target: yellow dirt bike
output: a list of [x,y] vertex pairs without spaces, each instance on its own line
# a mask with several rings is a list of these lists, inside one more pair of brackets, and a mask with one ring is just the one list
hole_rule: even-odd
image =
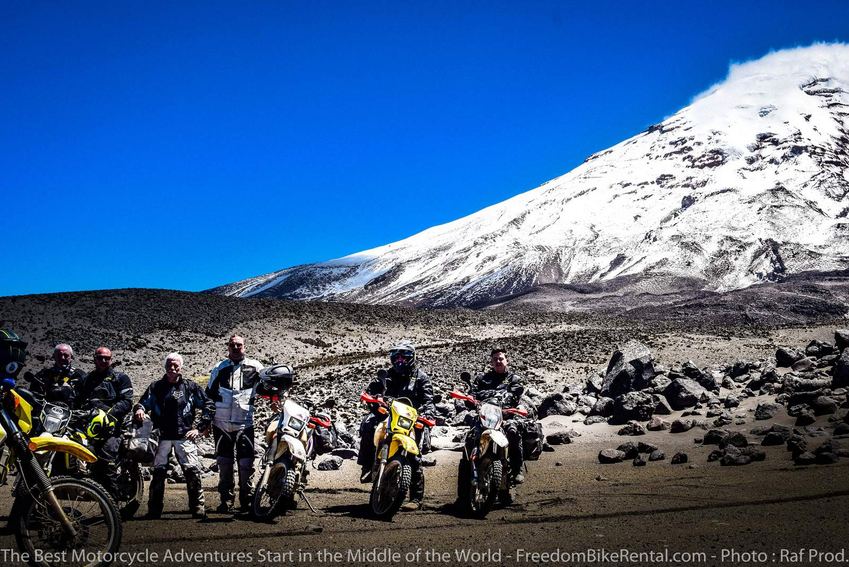
[[436,423],[419,415],[408,398],[398,398],[388,401],[363,392],[360,399],[367,404],[376,404],[378,412],[388,417],[375,428],[374,441],[376,449],[372,475],[374,479],[370,496],[370,510],[376,517],[386,520],[391,519],[400,508],[410,488],[412,477],[412,467],[409,456],[418,456],[420,452],[415,438],[414,429],[421,429],[425,426],[433,427]]
[[[71,410],[65,403],[43,402],[41,410],[40,422],[42,433],[69,440],[88,448],[98,441],[109,438],[117,426],[102,409],[95,412],[76,410]],[[114,484],[99,479],[99,483],[105,487],[118,507],[123,520],[132,519],[142,503],[144,492],[144,484],[140,465],[129,456],[126,447],[130,427],[124,427],[120,445],[115,457],[117,477]],[[92,476],[85,464],[68,453],[61,455],[50,454],[38,457],[49,476],[67,475],[82,478]],[[91,423],[103,423],[103,427],[95,427]],[[93,420],[91,415],[96,415],[101,419]]]
[[16,474],[13,489],[15,500],[9,522],[15,534],[18,547],[30,564],[39,566],[108,565],[119,548],[122,532],[120,518],[115,504],[101,486],[89,480],[66,477],[48,478],[35,454],[52,452],[67,453],[88,463],[97,459],[90,451],[77,443],[48,435],[29,436],[33,422],[33,397],[25,390],[16,391],[14,379],[6,378],[0,382],[0,484],[6,484],[10,472]]

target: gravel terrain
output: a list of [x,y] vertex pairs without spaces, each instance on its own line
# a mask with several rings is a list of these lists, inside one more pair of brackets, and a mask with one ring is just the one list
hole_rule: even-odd
[[[247,337],[248,354],[264,362],[294,363],[299,373],[297,396],[311,405],[330,408],[336,422],[355,429],[362,411],[356,397],[369,378],[387,364],[387,348],[401,337],[417,343],[422,367],[434,377],[437,393],[445,395],[457,383],[460,370],[483,371],[491,347],[507,347],[512,365],[542,397],[559,394],[580,401],[589,381],[601,379],[614,352],[635,339],[650,349],[658,378],[675,377],[687,360],[723,379],[714,399],[660,416],[665,423],[689,422],[690,428],[676,434],[664,429],[633,437],[619,434],[622,424],[594,423],[585,414],[551,415],[543,420],[546,435],[562,433],[570,442],[552,446],[530,468],[512,506],[495,510],[483,522],[461,518],[453,508],[457,451],[438,450],[430,454],[434,464],[426,469],[427,499],[423,511],[400,513],[390,525],[367,517],[368,488],[357,483],[357,465],[346,459],[338,471],[313,471],[308,495],[317,513],[303,506],[269,525],[215,514],[202,524],[189,518],[183,484],[168,484],[165,517],[156,523],[138,519],[125,525],[124,551],[160,553],[160,559],[135,564],[165,563],[163,552],[245,552],[249,557],[193,556],[173,564],[405,564],[452,565],[597,564],[587,556],[526,556],[524,552],[584,552],[626,549],[644,554],[629,561],[608,559],[607,564],[663,564],[655,553],[695,552],[706,555],[666,561],[677,565],[765,563],[834,564],[827,561],[791,560],[800,548],[838,553],[845,544],[849,514],[849,440],[837,430],[846,415],[846,388],[831,387],[830,374],[840,365],[835,356],[814,355],[810,370],[780,367],[770,375],[779,346],[804,351],[812,341],[831,344],[846,322],[833,295],[826,308],[796,309],[789,324],[786,307],[770,289],[755,303],[750,295],[714,296],[692,308],[620,297],[619,309],[580,310],[560,311],[502,306],[479,310],[418,310],[396,307],[293,303],[270,300],[247,300],[160,290],[124,290],[0,298],[0,320],[31,342],[31,369],[47,364],[53,343],[68,342],[76,348],[78,365],[90,370],[95,347],[109,345],[139,392],[161,374],[161,361],[173,349],[185,354],[188,373],[202,380],[212,365],[226,354],[225,339],[235,331]],[[710,456],[718,447],[707,441],[714,427],[704,412],[727,408],[731,422],[719,428],[723,435],[738,433],[763,456],[744,466],[731,466]],[[830,376],[823,392],[835,401],[829,413],[817,413],[805,427],[798,426],[798,408],[779,395],[797,381]],[[600,464],[599,453],[630,441],[652,445],[666,457],[633,467],[631,458],[616,464]],[[797,431],[820,464],[801,466],[786,445],[760,445],[769,426]],[[756,382],[762,373],[774,381],[757,392],[751,384],[727,382],[736,365]],[[441,426],[433,433],[437,447],[452,447],[453,428]],[[209,508],[217,504],[214,473],[204,478]],[[741,314],[757,303],[759,316],[723,319],[732,306]],[[348,553],[417,553],[421,556],[407,560]],[[0,492],[0,516],[5,516],[11,503],[7,488]],[[15,548],[12,536],[0,536],[0,548]],[[687,453],[687,463],[671,464],[676,453]],[[461,550],[473,550],[486,555],[464,557]],[[755,419],[774,405],[767,420]],[[734,447],[723,450],[739,459]],[[740,399],[732,408],[727,398]]]

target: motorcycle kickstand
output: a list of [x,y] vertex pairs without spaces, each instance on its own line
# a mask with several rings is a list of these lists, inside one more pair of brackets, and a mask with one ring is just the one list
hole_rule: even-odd
[[316,509],[313,506],[307,497],[304,491],[304,489],[301,489],[297,491],[297,493],[304,501],[313,513],[318,513]]

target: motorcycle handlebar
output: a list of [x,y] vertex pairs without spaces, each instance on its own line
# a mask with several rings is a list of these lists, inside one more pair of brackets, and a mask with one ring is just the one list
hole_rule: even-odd
[[[472,396],[455,390],[448,394],[452,398],[462,400],[473,404],[477,406],[482,403]],[[518,415],[524,417],[528,416],[528,411],[521,408],[502,408],[503,413],[513,415]]]

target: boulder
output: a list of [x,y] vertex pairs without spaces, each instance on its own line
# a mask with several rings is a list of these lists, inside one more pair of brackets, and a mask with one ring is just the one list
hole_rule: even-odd
[[692,361],[687,361],[682,367],[682,372],[685,377],[694,380],[707,390],[712,391],[718,389],[718,385],[713,375],[710,371],[697,368]]
[[651,453],[657,450],[659,448],[652,444],[646,443],[641,441],[637,443],[639,453]]
[[649,461],[656,461],[665,460],[666,457],[664,452],[660,450],[654,450],[649,456]]
[[794,349],[781,347],[776,352],[776,365],[780,367],[791,367],[792,364],[804,357],[804,354]]
[[614,400],[611,398],[602,396],[593,404],[591,415],[599,415],[609,417],[613,415],[614,405]]
[[618,431],[618,435],[627,436],[634,436],[645,435],[646,431],[643,426],[636,422],[632,421],[623,427]]
[[717,445],[721,444],[724,439],[728,436],[728,432],[718,429],[709,429],[703,439],[703,445]]
[[803,452],[794,456],[794,463],[797,465],[811,465],[817,463],[817,456],[810,452]]
[[570,416],[577,412],[577,405],[573,400],[562,393],[555,393],[545,398],[540,405],[538,409],[539,418],[543,418],[552,415],[557,415]]
[[720,466],[741,466],[750,464],[752,460],[749,456],[739,453],[727,453],[721,457],[720,462]]
[[671,464],[675,465],[678,464],[683,464],[688,462],[688,455],[683,452],[678,452],[671,458]]
[[671,423],[670,432],[673,433],[680,433],[688,431],[693,428],[694,425],[693,420],[683,419],[676,419]]
[[571,437],[568,432],[556,432],[546,436],[546,441],[550,446],[559,445],[570,444],[572,441]]
[[623,453],[625,459],[631,459],[639,455],[639,448],[637,444],[632,442],[628,442],[622,444],[617,447],[617,450]]
[[633,458],[632,465],[636,467],[645,466],[646,466],[647,462],[646,461],[642,456],[639,455]]
[[669,423],[660,418],[655,416],[649,422],[646,426],[647,430],[652,431],[658,431],[667,430],[669,427]]
[[843,351],[847,345],[849,347],[849,330],[835,330],[834,335],[834,340],[837,351]]
[[648,347],[637,341],[629,341],[625,346],[613,353],[609,362],[601,390],[602,395],[614,398],[625,393],[645,389],[655,375],[653,357]]
[[816,417],[813,411],[809,409],[805,409],[798,413],[797,418],[795,424],[798,427],[804,427],[812,424],[816,422]]
[[774,431],[769,431],[764,437],[760,445],[767,446],[772,446],[783,445],[789,439],[790,435]]
[[839,357],[833,366],[831,387],[836,388],[845,387],[849,386],[849,349],[844,349]]
[[707,394],[707,392],[697,381],[686,378],[679,378],[671,382],[664,391],[664,394],[669,403],[670,407],[675,410],[682,410],[696,405],[703,394]]
[[343,460],[340,456],[329,455],[322,460],[317,466],[318,470],[323,471],[330,471],[337,470],[342,466]]
[[786,443],[787,447],[787,450],[791,452],[795,456],[799,454],[807,451],[807,442],[804,437],[800,435],[792,434],[788,439]]
[[832,414],[836,412],[838,408],[838,404],[836,400],[826,396],[820,396],[815,399],[811,405],[813,411],[816,416]]
[[586,425],[593,425],[599,423],[605,423],[609,420],[606,417],[598,415],[590,415],[582,422]]
[[754,416],[756,420],[766,420],[774,418],[778,413],[781,407],[780,405],[773,403],[761,403],[756,408]]
[[651,393],[634,391],[619,395],[615,398],[612,411],[612,417],[610,422],[614,424],[622,424],[632,421],[647,421],[652,417],[656,404],[655,398]]
[[813,357],[805,357],[799,360],[798,360],[792,364],[791,369],[796,372],[805,372],[813,370],[817,367],[817,360]]
[[740,432],[728,432],[728,434],[720,441],[719,446],[722,450],[730,446],[739,448],[748,446],[748,440],[744,434]]
[[622,462],[626,458],[624,452],[614,449],[605,449],[599,452],[598,459],[601,464],[612,464]]
[[808,344],[805,350],[805,354],[810,357],[819,358],[833,354],[835,350],[834,344],[827,342],[814,339]]

